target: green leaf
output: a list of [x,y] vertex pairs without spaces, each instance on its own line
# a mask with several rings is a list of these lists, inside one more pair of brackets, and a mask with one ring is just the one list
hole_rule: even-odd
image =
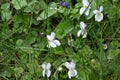
[[53,3],[52,5],[51,3],[51,6],[45,9],[37,18],[37,20],[44,20],[55,14],[57,12],[56,7],[57,9],[57,4]]
[[88,45],[85,45],[83,49],[81,50],[83,54],[84,55],[88,55],[92,54],[92,50],[90,49]]
[[45,0],[39,0],[40,6],[42,9],[46,9],[48,5],[45,3]]
[[56,10],[52,9],[48,9],[48,11],[46,11],[44,10],[37,18],[37,20],[44,20],[53,15],[56,13]]
[[15,72],[20,74],[21,73],[25,70],[21,67],[18,68],[14,68],[14,70]]
[[56,55],[61,55],[65,54],[64,49],[63,51],[62,47],[57,47],[54,49],[55,48],[51,49],[51,53],[58,54]]
[[1,16],[3,21],[7,20],[7,21],[11,19],[12,17],[12,12],[8,10],[5,10],[1,11]]
[[118,49],[118,48],[120,45],[118,41],[112,41],[111,46],[113,47],[111,48],[117,49]]
[[27,1],[25,0],[12,0],[12,3],[15,8],[16,10],[17,8],[17,10],[22,8],[23,7],[27,5]]
[[55,30],[56,36],[57,38],[61,39],[65,36],[70,32],[71,32],[74,27],[71,23],[71,21],[69,20],[62,20],[58,25]]
[[75,6],[75,8],[80,8],[82,5],[81,1],[80,3],[76,3]]
[[1,7],[2,10],[8,10],[10,6],[10,3],[4,3],[6,4],[2,4]]
[[18,39],[16,42],[16,45],[20,47],[23,43],[23,40],[22,39]]
[[32,77],[30,73],[25,74],[27,75],[23,75],[22,80],[32,80]]
[[19,24],[23,22],[23,15],[15,15],[13,18],[14,23]]
[[76,9],[76,8],[72,10],[71,13],[76,14],[79,10],[80,9]]
[[33,12],[37,14],[40,10],[40,6],[39,1],[33,0],[33,1],[28,4],[28,5],[24,10],[24,12]]
[[59,13],[64,13],[66,8],[65,8],[61,6],[60,6],[58,10]]
[[21,74],[22,72],[23,74],[24,69],[21,67],[17,68],[14,68],[15,74],[16,77],[19,78]]
[[0,77],[11,77],[12,73],[12,69],[11,71],[5,70],[0,72]]
[[31,44],[35,42],[36,41],[36,37],[29,37],[27,41],[28,44]]
[[108,52],[108,59],[115,59],[115,58],[118,54],[119,52],[120,54],[120,49],[117,48],[120,46],[120,45],[118,41],[112,41],[111,44],[111,48]]
[[4,22],[2,26],[4,26],[1,31],[1,35],[0,33],[1,38],[5,39],[9,37],[11,36],[9,35],[13,32],[9,29],[11,28],[5,23]]
[[7,21],[12,18],[12,12],[8,9],[10,8],[10,4],[8,3],[6,3],[1,6],[2,11],[1,12],[1,16],[3,21],[7,20]]
[[115,18],[119,16],[115,15],[117,14],[117,10],[118,10],[116,6],[109,6],[108,18],[112,20],[117,19]]

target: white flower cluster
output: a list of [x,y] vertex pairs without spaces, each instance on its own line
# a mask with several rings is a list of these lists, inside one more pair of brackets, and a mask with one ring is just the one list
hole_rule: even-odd
[[[90,2],[89,4],[88,0],[82,0],[83,7],[81,7],[80,12],[81,16],[83,13],[87,16],[88,16],[91,8],[90,6]],[[100,6],[97,10],[93,10],[93,12],[95,15],[95,21],[99,22],[103,20],[103,15],[102,10],[103,12],[103,6]]]
[[[55,39],[55,33],[53,32],[49,35],[47,35],[47,39],[49,44],[47,45],[49,48],[52,47],[54,48],[61,45],[60,41]],[[88,1],[89,0],[82,0],[83,7],[81,7],[80,12],[81,15],[84,14],[87,16],[89,15],[90,9],[91,9],[90,4]],[[80,29],[77,33],[78,38],[79,37],[82,36],[82,38],[86,38],[87,34],[86,26],[87,26],[82,20],[80,23]],[[97,10],[93,10],[93,14],[95,14],[95,21],[99,22],[103,20],[103,15],[102,10],[103,12],[103,6],[100,6]]]
[[[47,47],[50,48],[50,47],[54,48],[61,45],[60,41],[56,39],[55,38],[55,33],[53,32],[52,31],[50,35],[47,35],[48,44]],[[68,70],[68,76],[70,80],[72,78],[70,77],[75,77],[77,74],[77,70],[75,68],[75,63],[73,62],[65,62],[64,65]],[[85,14],[87,17],[89,14],[91,8],[90,5],[91,4],[87,1],[89,0],[82,0],[83,8],[82,6],[79,13],[82,14],[80,15]],[[82,21],[80,23],[80,29],[77,33],[78,38],[79,37],[82,36],[82,38],[86,38],[87,36],[87,30],[86,29],[87,25]],[[95,21],[100,22],[103,20],[103,15],[102,10],[103,12],[103,6],[100,6],[97,10],[93,10],[93,14],[95,14]],[[46,74],[47,77],[50,77],[51,73],[50,68],[51,68],[51,64],[49,63],[43,63],[42,66],[43,70],[42,74],[44,78]],[[103,45],[104,49],[107,49],[106,45]],[[61,68],[58,70],[63,70]]]
[[[68,72],[68,76],[70,80],[72,78],[70,77],[75,77],[77,74],[77,70],[75,68],[75,63],[73,62],[65,62],[64,65],[69,71]],[[42,74],[44,78],[46,74],[47,78],[49,78],[51,74],[50,67],[51,69],[51,64],[49,63],[43,63],[42,66],[43,70]]]
[[[81,15],[84,14],[87,16],[89,15],[90,9],[91,9],[90,4],[88,1],[89,0],[82,0],[83,7],[81,7],[80,12]],[[103,15],[102,10],[103,12],[103,6],[101,6],[97,9],[99,10],[93,10],[93,14],[95,14],[95,21],[99,22],[103,20]],[[79,37],[80,35],[84,36],[81,38],[86,38],[87,34],[87,32],[85,28],[86,28],[86,24],[82,21],[80,23],[80,29],[82,29],[78,31],[77,36]]]

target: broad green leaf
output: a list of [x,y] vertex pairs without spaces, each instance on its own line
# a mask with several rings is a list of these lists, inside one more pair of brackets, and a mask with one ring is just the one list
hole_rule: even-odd
[[25,32],[26,34],[29,26],[29,16],[28,16],[21,14],[17,14],[19,15],[15,15],[13,18],[13,22],[15,23],[13,23],[14,27],[13,26],[12,30],[15,31],[18,29],[20,30],[18,32],[20,33]]
[[76,9],[76,8],[72,10],[71,13],[76,14],[79,10],[80,9]]
[[31,32],[34,37],[38,37],[38,33],[35,31],[33,31]]
[[1,7],[2,10],[8,10],[10,6],[10,3],[4,3],[6,4],[2,4]]
[[27,74],[22,76],[22,80],[32,80],[32,77],[30,73],[28,72],[29,73],[25,73]]
[[117,9],[118,11],[117,7],[112,5],[113,6],[109,6],[108,17],[108,18],[112,20],[116,19],[117,15],[116,16],[117,12]]
[[12,17],[12,12],[8,10],[2,10],[1,12],[1,16],[3,21],[7,20],[7,21],[11,19]]
[[118,49],[111,50],[113,49],[109,50],[108,59],[114,59],[118,54],[119,52],[120,54],[120,50]]
[[76,9],[81,7],[82,5],[81,1],[80,3],[76,3],[75,6]]
[[20,74],[21,73],[25,70],[21,67],[18,68],[14,68],[14,70],[15,72]]
[[55,14],[57,11],[57,4],[53,3],[52,5],[51,3],[51,6],[45,9],[37,18],[37,20],[44,20]]
[[64,13],[66,8],[65,8],[61,6],[60,6],[58,10],[59,13]]
[[0,77],[11,77],[12,73],[12,69],[11,71],[5,70],[2,72],[1,70],[0,75]]
[[43,10],[46,9],[48,5],[46,4],[45,0],[39,0],[40,6]]
[[113,47],[111,48],[117,49],[118,49],[118,48],[120,45],[120,43],[117,41],[112,41],[111,46]]
[[7,20],[7,21],[12,18],[12,12],[8,9],[10,8],[10,4],[8,3],[6,3],[1,6],[2,11],[1,12],[1,16],[3,21]]
[[40,10],[40,5],[39,1],[33,0],[33,1],[28,4],[28,5],[24,10],[24,12],[33,12],[37,14]]
[[56,36],[57,38],[61,39],[66,36],[69,32],[71,32],[74,27],[71,23],[71,21],[69,20],[62,20],[58,25],[55,30]]
[[119,52],[120,54],[120,49],[117,48],[120,46],[120,43],[117,41],[112,41],[110,50],[108,52],[108,59],[114,59],[118,54]]
[[4,26],[1,31],[1,34],[0,35],[2,39],[6,39],[7,38],[11,36],[9,35],[13,32],[9,29],[11,28],[5,23],[4,22],[2,26]]
[[19,78],[22,73],[23,73],[24,69],[21,67],[17,68],[14,68],[14,70],[16,78]]
[[27,5],[27,1],[25,0],[12,0],[12,3],[15,9],[17,9],[17,10],[22,8],[23,7]]
[[23,22],[23,15],[15,15],[13,18],[14,23],[19,24]]
[[44,10],[37,18],[37,20],[44,20],[53,15],[56,13],[56,10],[48,8],[48,10],[46,11]]
[[63,51],[62,47],[57,47],[54,49],[55,48],[51,49],[52,51],[50,52],[56,54],[61,55],[65,54],[64,49]]
[[92,50],[90,49],[88,45],[86,45],[81,51],[82,54],[87,57],[88,56],[91,54],[92,54]]
[[19,47],[23,44],[23,40],[21,39],[19,39],[16,41],[16,45]]
[[26,43],[30,45],[36,41],[36,37],[29,37]]

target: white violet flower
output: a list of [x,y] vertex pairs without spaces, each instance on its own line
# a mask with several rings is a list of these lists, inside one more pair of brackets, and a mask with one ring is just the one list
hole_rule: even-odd
[[103,6],[101,6],[97,9],[99,10],[94,10],[93,12],[95,15],[95,21],[99,22],[103,20],[103,15],[102,10],[103,12]]
[[82,38],[86,38],[87,34],[87,32],[85,28],[86,28],[86,24],[84,22],[80,22],[80,26],[81,30],[78,31],[77,36],[79,37],[81,35],[84,37]]
[[47,39],[49,44],[48,45],[49,48],[52,47],[54,48],[61,45],[60,41],[59,40],[55,40],[55,33],[53,32],[49,35],[47,35]]
[[104,45],[103,43],[103,48],[105,51],[108,47],[106,43]]
[[82,0],[83,7],[80,9],[80,14],[82,15],[84,12],[86,16],[88,16],[90,11],[91,6],[90,8],[88,0]]
[[51,68],[51,64],[49,63],[43,63],[42,66],[43,70],[42,74],[44,78],[46,74],[47,77],[50,77],[51,73],[50,68]]
[[68,38],[68,44],[69,46],[72,45],[73,39],[72,38]]
[[73,77],[77,75],[77,72],[75,68],[75,63],[71,62],[65,62],[65,65],[68,70],[69,68],[68,75],[68,76],[71,80],[71,77]]

